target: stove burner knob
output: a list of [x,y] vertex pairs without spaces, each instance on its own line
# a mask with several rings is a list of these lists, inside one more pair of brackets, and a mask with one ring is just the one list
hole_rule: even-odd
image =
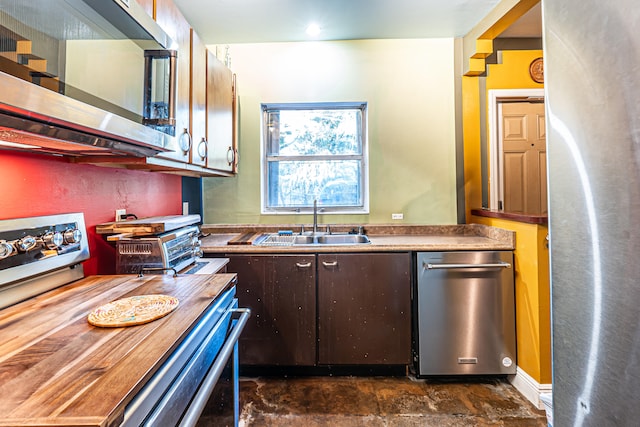
[[14,249],[13,245],[9,243],[4,240],[0,241],[0,259],[3,259],[8,257],[13,253]]
[[60,246],[64,243],[64,239],[62,233],[58,232],[48,232],[41,238],[44,244],[47,249],[54,249]]
[[80,242],[82,236],[82,232],[78,229],[69,229],[64,232],[64,242],[68,244],[74,244]]
[[37,245],[37,241],[34,237],[30,236],[26,236],[16,241],[16,245],[19,251],[26,252],[32,249]]

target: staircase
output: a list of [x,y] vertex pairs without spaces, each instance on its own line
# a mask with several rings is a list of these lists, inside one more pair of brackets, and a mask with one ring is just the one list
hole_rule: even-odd
[[58,77],[47,72],[47,60],[32,54],[32,41],[25,38],[5,27],[0,25],[0,71],[44,87],[54,91],[59,92],[60,84]]

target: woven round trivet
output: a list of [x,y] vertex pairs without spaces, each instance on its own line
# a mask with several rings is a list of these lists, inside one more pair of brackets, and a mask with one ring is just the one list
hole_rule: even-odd
[[162,317],[174,310],[179,305],[179,300],[175,297],[164,295],[144,295],[125,298],[114,301],[97,308],[90,313],[87,320],[91,325],[102,327],[117,327],[132,326],[147,323]]

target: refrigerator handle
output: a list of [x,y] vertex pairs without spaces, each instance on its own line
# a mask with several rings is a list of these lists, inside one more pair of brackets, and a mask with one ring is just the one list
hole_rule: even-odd
[[460,269],[479,268],[483,268],[487,269],[492,268],[510,268],[512,264],[504,262],[495,263],[479,264],[434,264],[423,262],[423,268],[428,270],[443,269]]

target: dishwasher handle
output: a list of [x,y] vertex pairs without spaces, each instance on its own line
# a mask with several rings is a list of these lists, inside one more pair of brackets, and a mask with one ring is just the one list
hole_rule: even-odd
[[436,264],[423,262],[423,268],[428,270],[445,269],[462,269],[481,268],[485,269],[498,268],[511,268],[511,264],[506,262],[490,263],[479,264],[467,263],[453,264],[455,263],[447,264]]

